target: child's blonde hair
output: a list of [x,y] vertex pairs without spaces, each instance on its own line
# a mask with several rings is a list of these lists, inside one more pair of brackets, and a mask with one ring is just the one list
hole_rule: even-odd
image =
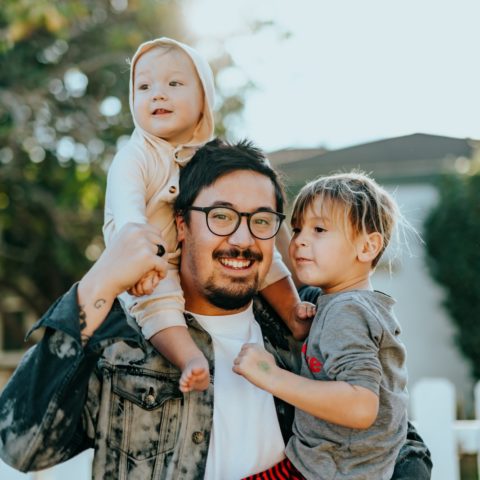
[[331,207],[334,216],[331,220],[341,227],[348,239],[350,231],[354,238],[360,235],[367,235],[376,231],[383,237],[383,247],[372,263],[372,267],[376,266],[389,243],[398,220],[402,219],[397,204],[389,193],[364,172],[358,171],[348,173],[339,173],[323,177],[310,182],[301,189],[294,202],[291,223],[293,227],[301,226],[307,210],[314,207],[314,203],[319,202],[321,210]]

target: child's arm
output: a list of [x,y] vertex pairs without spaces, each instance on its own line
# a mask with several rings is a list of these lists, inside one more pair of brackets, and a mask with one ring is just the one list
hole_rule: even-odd
[[301,300],[291,277],[287,276],[269,285],[261,290],[261,294],[274,309],[291,331],[295,339],[302,340],[307,336],[310,328],[311,322],[315,314],[315,305]]
[[289,372],[277,366],[273,356],[258,345],[250,344],[245,344],[234,362],[233,370],[254,384],[277,397],[310,414],[326,421],[350,428],[363,429],[370,427],[377,417],[379,401],[378,396],[367,388],[341,381],[330,381],[312,380]]
[[147,223],[146,205],[147,189],[146,183],[150,177],[149,162],[147,156],[137,147],[133,148],[130,144],[117,152],[108,171],[105,204],[105,214],[104,237],[107,244],[120,229],[127,223]]

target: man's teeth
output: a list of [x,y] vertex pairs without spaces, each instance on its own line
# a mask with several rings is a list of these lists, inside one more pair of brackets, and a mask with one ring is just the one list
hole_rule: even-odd
[[248,268],[251,264],[251,260],[241,259],[229,259],[221,258],[220,261],[222,264],[231,268],[240,269],[244,268]]

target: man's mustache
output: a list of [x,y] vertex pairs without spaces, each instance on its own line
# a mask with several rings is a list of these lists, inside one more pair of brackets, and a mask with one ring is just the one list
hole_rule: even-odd
[[233,248],[228,250],[216,250],[212,255],[214,259],[218,259],[222,257],[235,258],[243,258],[247,260],[263,261],[263,253],[253,251],[249,249],[241,250]]

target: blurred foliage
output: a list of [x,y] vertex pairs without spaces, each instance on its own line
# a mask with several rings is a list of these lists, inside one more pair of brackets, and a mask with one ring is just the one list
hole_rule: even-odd
[[464,175],[449,175],[442,178],[439,185],[439,202],[426,219],[425,228],[425,237],[428,255],[428,264],[433,277],[445,289],[446,295],[444,304],[454,323],[456,332],[456,343],[469,362],[474,379],[480,380],[480,284],[478,280],[480,269],[480,172]]
[[[116,149],[117,140],[131,132],[132,125],[128,104],[128,65],[126,61],[142,41],[161,36],[168,36],[191,43],[182,23],[181,2],[168,0],[72,0],[55,2],[43,0],[0,0],[0,286],[3,296],[13,293],[21,298],[27,307],[38,315],[87,270],[103,248],[101,232],[106,171]],[[243,106],[242,95],[220,98],[221,104],[218,114],[218,133],[224,133],[222,118],[239,111]],[[218,57],[211,62],[215,71],[232,65],[230,58],[220,47]],[[110,103],[110,113],[101,108],[110,96]]]

